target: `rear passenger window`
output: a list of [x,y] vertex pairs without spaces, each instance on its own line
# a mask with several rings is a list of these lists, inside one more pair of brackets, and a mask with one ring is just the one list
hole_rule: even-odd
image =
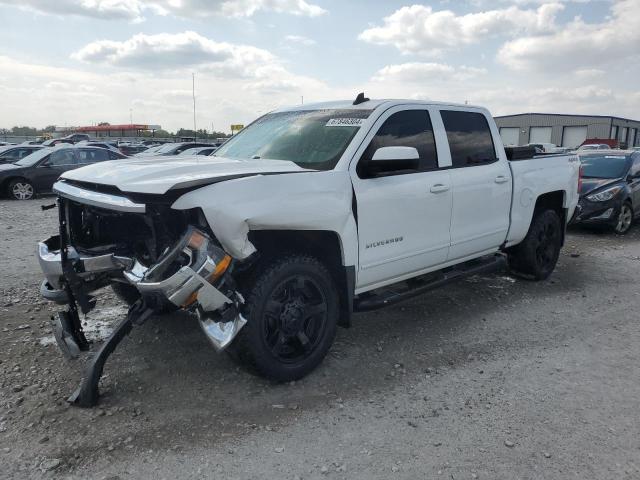
[[460,167],[473,166],[491,163],[497,160],[495,149],[489,125],[484,115],[479,113],[460,111],[440,111],[447,135],[452,159],[453,168]]
[[83,149],[78,152],[79,156],[79,164],[83,165],[88,164],[104,161],[109,159],[109,155],[107,150],[103,149]]
[[[397,146],[412,147],[416,148],[419,154],[419,172],[438,168],[437,155],[433,130],[429,114],[426,110],[406,110],[393,114],[385,121],[376,134],[365,151],[358,166],[359,168],[369,162],[377,149],[382,147]],[[405,171],[397,173],[411,173]]]

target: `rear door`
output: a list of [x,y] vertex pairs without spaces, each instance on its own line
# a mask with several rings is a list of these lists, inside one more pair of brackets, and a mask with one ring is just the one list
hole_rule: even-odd
[[[358,288],[370,288],[411,276],[416,272],[438,265],[446,261],[449,245],[449,227],[452,203],[450,173],[440,168],[432,119],[433,112],[424,105],[416,106],[400,106],[389,109],[378,119],[360,147],[351,165],[350,170],[356,201],[355,207],[358,226],[359,252]],[[407,170],[387,170],[374,176],[368,173],[368,164],[377,149],[390,146],[415,147],[420,157],[415,169]]]
[[110,159],[108,150],[101,148],[83,148],[78,150],[78,163],[77,167],[81,167],[95,163],[105,161]]
[[496,249],[505,241],[509,226],[512,188],[511,173],[507,160],[498,156],[495,139],[500,140],[499,134],[493,135],[490,126],[490,118],[480,111],[468,111],[451,107],[440,111],[447,138],[452,166],[450,172],[453,191],[453,202],[451,224],[451,244],[448,260],[458,260]]

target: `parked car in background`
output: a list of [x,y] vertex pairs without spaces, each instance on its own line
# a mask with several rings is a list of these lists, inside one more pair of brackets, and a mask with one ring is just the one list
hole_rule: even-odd
[[76,145],[81,146],[89,146],[101,148],[104,148],[111,151],[119,153],[124,153],[119,149],[114,145],[114,144],[106,142],[101,142],[91,141],[87,142],[85,141],[81,141],[76,144]]
[[582,181],[580,189],[580,198],[576,216],[573,222],[578,224],[603,226],[611,228],[618,234],[624,234],[628,232],[636,218],[640,213],[640,151],[632,151],[610,150],[602,151],[586,152],[579,154],[582,167]]
[[558,151],[561,150],[555,144],[551,143],[530,143],[525,146],[534,147],[539,149],[544,153],[566,153],[564,152]]
[[62,143],[67,144],[74,144],[71,140],[63,138],[57,138],[55,139],[51,139],[44,141],[41,145],[45,147],[52,147]]
[[122,153],[128,156],[132,156],[145,151],[149,149],[147,146],[140,144],[121,144],[117,147]]
[[0,164],[13,163],[45,147],[38,145],[19,145],[17,146],[11,146],[3,149],[0,153]]
[[577,150],[577,152],[589,151],[594,150],[610,150],[611,148],[609,145],[605,144],[585,144],[580,146]]
[[183,151],[178,155],[191,155],[206,156],[210,155],[217,150],[218,146],[210,146],[206,147],[199,147],[191,148]]
[[96,147],[74,146],[62,146],[54,148],[42,148],[14,163],[0,165],[0,191],[12,198],[18,200],[27,200],[33,198],[35,194],[50,192],[54,183],[62,173],[85,166],[104,161],[127,158],[120,153]]
[[151,156],[170,156],[179,154],[185,150],[198,147],[211,147],[212,145],[208,143],[200,142],[179,142],[173,143],[165,144],[156,149],[151,148],[147,150],[136,155],[136,156],[140,157]]
[[74,133],[61,138],[68,140],[72,143],[78,143],[82,141],[89,141],[91,140],[89,135],[88,134],[80,133]]
[[8,142],[0,141],[0,146],[7,146],[16,145],[13,143]]

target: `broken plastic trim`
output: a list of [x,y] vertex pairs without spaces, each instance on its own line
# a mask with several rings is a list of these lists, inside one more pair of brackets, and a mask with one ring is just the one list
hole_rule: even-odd
[[[227,347],[246,323],[240,312],[240,306],[243,302],[241,295],[229,288],[226,295],[214,286],[232,266],[231,257],[213,242],[209,236],[191,225],[182,239],[153,266],[148,269],[136,262],[132,269],[123,272],[126,279],[140,291],[141,295],[151,303],[153,298],[159,295],[180,308],[190,308],[195,306],[201,328],[216,350],[221,351]],[[175,270],[175,263],[188,259],[188,264],[182,264],[176,272],[170,275],[166,273]]]

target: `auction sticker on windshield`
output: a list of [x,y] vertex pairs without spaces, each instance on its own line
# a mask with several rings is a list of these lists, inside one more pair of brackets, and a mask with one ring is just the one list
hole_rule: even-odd
[[359,127],[363,124],[364,120],[363,118],[332,118],[327,121],[326,126],[329,127]]

